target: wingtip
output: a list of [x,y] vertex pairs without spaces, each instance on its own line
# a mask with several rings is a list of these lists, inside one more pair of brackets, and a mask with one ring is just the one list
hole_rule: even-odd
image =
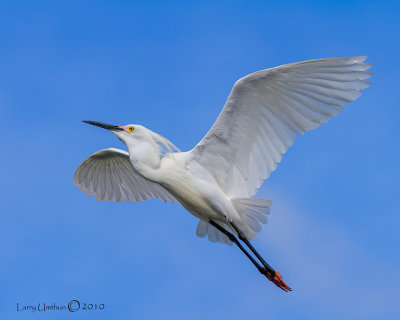
[[373,63],[369,62],[364,62],[363,64],[365,68],[365,70],[367,70],[371,68],[372,66],[373,68]]

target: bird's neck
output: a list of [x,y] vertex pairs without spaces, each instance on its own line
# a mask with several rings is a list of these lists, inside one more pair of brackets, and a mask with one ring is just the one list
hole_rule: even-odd
[[141,174],[146,178],[154,181],[156,180],[156,176],[155,172],[160,168],[161,161],[160,154],[160,150],[157,144],[151,141],[144,141],[134,145],[131,149],[128,146],[130,160],[135,170]]

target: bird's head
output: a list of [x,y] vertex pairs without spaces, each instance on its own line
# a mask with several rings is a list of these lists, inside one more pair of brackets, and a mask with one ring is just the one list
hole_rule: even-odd
[[133,124],[123,126],[111,125],[99,122],[89,121],[83,121],[83,122],[106,129],[112,131],[127,147],[129,151],[141,144],[147,143],[148,144],[157,146],[161,145],[170,152],[172,152],[172,149],[179,151],[179,149],[173,145],[170,141],[154,132],[141,125],[137,125]]

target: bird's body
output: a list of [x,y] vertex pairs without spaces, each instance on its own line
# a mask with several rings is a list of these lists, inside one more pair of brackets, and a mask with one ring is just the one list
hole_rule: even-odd
[[[276,167],[289,146],[294,142],[295,137],[327,121],[342,110],[344,105],[360,96],[360,90],[370,86],[365,79],[372,75],[366,71],[372,64],[363,62],[366,57],[348,57],[305,61],[256,72],[237,81],[218,119],[204,138],[190,151],[180,152],[171,142],[154,132],[140,125],[115,126],[89,121],[84,122],[111,130],[126,145],[128,152],[116,149],[106,149],[97,152],[83,162],[74,175],[74,182],[89,195],[95,195],[97,200],[120,201],[140,201],[158,197],[164,201],[178,202],[189,212],[200,219],[196,234],[204,238],[206,234],[211,241],[237,245],[261,272],[282,289],[290,290],[278,273],[267,264],[247,240],[257,236],[272,204],[269,200],[251,198],[262,183]],[[252,258],[236,239],[235,234],[246,244],[261,262],[262,266]]]
[[232,220],[237,223],[241,223],[241,218],[233,206],[230,198],[226,195],[206,168],[191,159],[191,154],[187,152],[168,154],[161,159],[160,168],[146,177],[146,172],[137,171],[147,178],[162,185],[175,199],[191,213],[195,216],[205,221],[211,219],[223,222],[227,220]]
[[[207,168],[195,160],[191,152],[177,152],[162,154],[159,147],[155,141],[150,139],[143,142],[137,141],[131,145],[127,144],[129,155],[129,159],[134,170],[139,174],[151,182],[159,184],[189,212],[200,219],[207,221],[211,219],[222,222],[227,220],[232,220],[238,224],[242,225],[242,220],[232,204],[231,200],[223,191]],[[149,135],[154,134],[148,129],[139,125],[133,125],[135,129]]]

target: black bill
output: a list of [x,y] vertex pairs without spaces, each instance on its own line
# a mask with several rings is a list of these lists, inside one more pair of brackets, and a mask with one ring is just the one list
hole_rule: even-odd
[[113,131],[122,131],[123,129],[118,126],[114,125],[107,124],[99,122],[91,121],[82,120],[84,121],[82,122],[89,124],[102,128]]

